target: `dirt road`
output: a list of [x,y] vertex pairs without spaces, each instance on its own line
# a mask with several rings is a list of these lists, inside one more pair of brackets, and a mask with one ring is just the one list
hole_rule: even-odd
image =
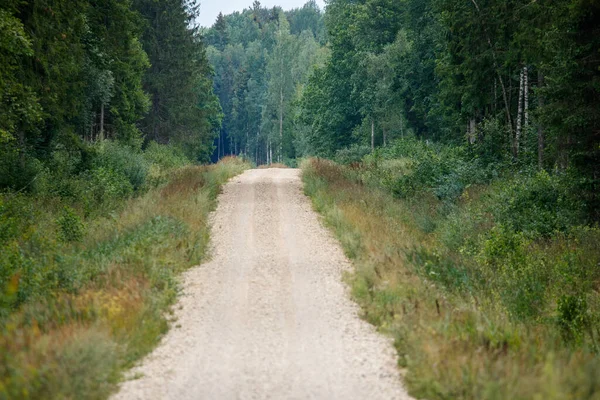
[[358,318],[358,308],[349,298],[340,274],[350,266],[339,246],[322,226],[303,193],[299,170],[287,169],[249,170],[229,182],[220,196],[218,209],[213,215],[213,256],[211,261],[188,272],[184,277],[184,293],[176,307],[177,321],[156,350],[130,373],[141,378],[125,382],[115,399],[409,399],[402,387],[391,342],[375,332],[373,327]]

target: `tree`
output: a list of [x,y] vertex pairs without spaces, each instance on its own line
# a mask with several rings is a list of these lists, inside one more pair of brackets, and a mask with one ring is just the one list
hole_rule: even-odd
[[135,5],[146,21],[143,37],[144,48],[150,59],[151,67],[144,79],[144,88],[151,95],[152,105],[142,124],[142,128],[148,139],[163,143],[173,143],[181,146],[191,158],[205,161],[212,150],[212,143],[219,125],[219,118],[214,116],[219,114],[216,99],[212,93],[210,76],[211,72],[205,52],[204,44],[196,29],[191,27],[196,10],[190,7],[187,2],[180,0],[171,0],[160,2],[149,0],[136,0]]

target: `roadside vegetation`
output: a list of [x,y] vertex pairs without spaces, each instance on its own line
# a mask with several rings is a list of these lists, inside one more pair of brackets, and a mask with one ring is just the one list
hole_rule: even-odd
[[48,164],[26,193],[6,192],[0,195],[0,346],[0,398],[105,398],[114,388],[123,370],[152,349],[168,326],[167,312],[178,293],[177,273],[199,263],[206,255],[209,229],[207,216],[223,183],[249,166],[239,159],[227,158],[212,166],[193,166],[182,153],[170,147],[152,144],[143,152],[110,141],[91,145],[86,152],[87,167],[82,169],[81,160],[63,151],[56,151]]
[[198,6],[186,1],[114,0],[0,1],[0,399],[42,398],[83,399],[106,398],[123,369],[151,349],[168,326],[164,315],[177,293],[176,274],[203,259],[208,238],[206,218],[221,184],[248,166],[239,159],[226,159],[214,166],[196,166],[209,161],[222,118],[203,41],[196,24]]
[[368,155],[356,148],[338,152],[337,162],[311,158],[303,163],[305,190],[354,263],[356,270],[348,277],[354,297],[359,303],[367,320],[394,337],[401,367],[407,370],[405,379],[411,393],[418,398],[439,399],[600,399],[600,247],[600,228],[589,219],[585,204],[585,194],[577,189],[578,179],[569,173],[550,173],[521,165],[487,163],[467,148],[431,144],[413,139],[404,139]]

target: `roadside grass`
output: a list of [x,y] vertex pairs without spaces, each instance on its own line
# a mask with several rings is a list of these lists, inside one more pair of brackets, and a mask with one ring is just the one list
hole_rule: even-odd
[[[490,201],[506,201],[500,195],[513,183],[502,181],[488,185],[474,185],[466,190],[456,204],[449,205],[427,191],[400,198],[377,184],[370,184],[370,176],[356,165],[343,166],[322,159],[310,159],[302,165],[306,193],[340,241],[355,268],[348,278],[354,298],[361,305],[364,318],[395,339],[400,367],[406,370],[405,382],[411,394],[418,398],[437,399],[600,399],[600,358],[598,354],[600,335],[600,229],[593,227],[578,226],[540,238],[533,239],[503,229],[486,211]],[[397,161],[401,169],[405,169],[406,161]]]
[[[63,212],[60,204],[53,206],[46,200],[7,195],[0,198],[0,205],[17,208],[20,218],[32,218],[28,228],[3,242],[1,261],[8,266],[17,263],[21,266],[18,273],[10,277],[1,298],[3,307],[0,324],[0,399],[104,399],[114,390],[122,372],[153,348],[168,328],[168,312],[178,293],[177,274],[201,262],[206,255],[209,233],[207,217],[215,205],[215,200],[222,184],[249,167],[248,163],[229,157],[214,166],[188,166],[168,171],[168,176],[158,180],[159,184],[135,198],[123,201],[123,205],[109,215],[84,219],[79,217],[79,210]],[[73,241],[60,238],[66,231]],[[3,214],[9,226],[10,214]]]

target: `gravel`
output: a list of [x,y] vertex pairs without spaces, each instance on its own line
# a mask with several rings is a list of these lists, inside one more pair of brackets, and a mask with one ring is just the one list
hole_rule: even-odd
[[358,307],[350,300],[347,287],[342,283],[342,274],[350,265],[339,245],[322,225],[303,192],[300,171],[295,169],[248,170],[225,185],[217,210],[212,215],[212,260],[185,273],[183,277],[183,294],[174,309],[177,320],[155,351],[129,373],[134,379],[125,381],[114,399],[410,399],[403,388],[391,341],[358,317]]

